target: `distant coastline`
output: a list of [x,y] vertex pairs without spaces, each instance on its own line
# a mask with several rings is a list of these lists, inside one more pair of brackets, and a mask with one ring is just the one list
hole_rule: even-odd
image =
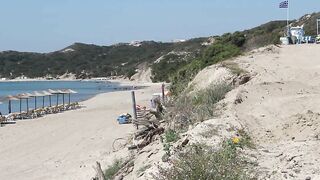
[[42,78],[16,78],[12,79],[2,78],[1,77],[0,82],[21,82],[44,81],[53,81],[51,82],[58,81],[94,81],[109,82],[113,81],[114,82],[121,82],[126,81],[128,82],[130,80],[126,80],[122,78],[109,78],[105,77],[107,78],[91,78],[85,79],[67,78],[63,78],[55,79],[57,78],[52,79]]

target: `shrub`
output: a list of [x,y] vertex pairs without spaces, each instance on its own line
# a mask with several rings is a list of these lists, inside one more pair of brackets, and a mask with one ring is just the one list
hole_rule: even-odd
[[215,115],[215,111],[214,107],[216,103],[223,99],[224,99],[225,95],[232,89],[231,85],[230,85],[224,83],[216,85],[212,85],[207,88],[203,90],[198,91],[194,96],[192,101],[196,108],[198,116],[197,119],[201,121],[214,116]]
[[168,107],[169,115],[168,119],[172,119],[176,125],[180,125],[182,129],[188,127],[188,125],[193,124],[197,122],[202,121],[208,118],[215,116],[215,104],[224,98],[227,93],[232,89],[232,86],[225,83],[215,85],[211,85],[207,88],[199,91],[193,94],[183,94],[178,97],[180,98],[175,99],[175,102]]
[[137,175],[141,175],[140,174],[145,172],[147,169],[151,168],[151,166],[149,163],[148,165],[142,166],[142,167],[138,169],[137,174]]
[[178,140],[179,136],[176,131],[172,130],[173,129],[169,129],[165,131],[165,139],[166,143],[176,142]]
[[123,160],[119,159],[116,159],[113,163],[112,165],[108,166],[109,167],[105,170],[104,174],[106,179],[109,180],[113,179],[116,174],[123,166]]
[[233,57],[240,55],[240,49],[236,46],[230,43],[218,42],[210,46],[203,52],[201,57],[194,60],[189,63],[181,68],[170,78],[171,82],[170,90],[175,95],[177,95],[184,91],[187,87],[189,82],[195,77],[197,73],[206,67],[217,63],[230,58]]
[[136,72],[135,68],[131,68],[130,70],[129,68],[126,74],[126,77],[130,79],[132,76],[136,74]]
[[239,131],[237,132],[240,137],[241,137],[240,140],[240,145],[243,147],[247,147],[252,149],[255,148],[255,144],[253,143],[252,139],[246,131],[242,129],[239,129],[241,130],[237,130]]
[[218,63],[219,62],[238,55],[240,54],[240,49],[236,46],[232,44],[224,43],[216,43],[211,46],[207,48],[204,52],[203,56],[203,60],[205,65],[206,66]]
[[224,180],[238,180],[253,179],[249,177],[252,173],[249,169],[251,163],[243,156],[237,151],[237,146],[229,141],[223,143],[221,150],[214,150],[207,146],[200,144],[193,145],[188,147],[186,151],[181,153],[177,155],[177,160],[173,161],[171,168],[168,169],[160,168],[159,174],[157,175],[157,179],[178,180],[182,179],[197,180],[207,180],[211,179]]
[[157,63],[153,64],[152,67],[152,81],[155,82],[169,82],[169,76],[174,73],[176,72],[177,68],[184,66],[187,63],[184,61],[179,61],[178,59],[174,60],[170,59],[164,59]]
[[238,76],[242,74],[247,73],[247,71],[239,67],[240,66],[236,63],[231,61],[225,61],[227,62],[223,62],[222,65],[224,67],[229,69],[233,74]]

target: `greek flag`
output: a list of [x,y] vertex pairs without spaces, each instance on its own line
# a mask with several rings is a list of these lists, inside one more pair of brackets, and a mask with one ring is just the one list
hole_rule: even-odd
[[288,0],[285,1],[281,2],[279,6],[279,8],[288,8],[288,3],[289,5]]

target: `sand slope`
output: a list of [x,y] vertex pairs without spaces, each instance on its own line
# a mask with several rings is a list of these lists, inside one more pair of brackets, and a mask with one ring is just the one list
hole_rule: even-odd
[[320,148],[319,150],[320,131],[320,45],[302,45],[300,46],[285,46],[280,48],[274,47],[268,50],[258,50],[251,55],[239,58],[237,61],[240,65],[254,75],[252,80],[246,85],[239,87],[240,96],[244,98],[242,103],[235,106],[235,113],[240,122],[244,123],[257,143],[258,147],[257,159],[261,170],[261,179],[304,179],[308,177],[312,177],[312,179],[320,179]]
[[[101,94],[83,103],[85,108],[79,110],[66,112],[59,114],[51,115],[41,118],[32,120],[20,121],[13,125],[8,125],[4,127],[0,128],[0,179],[13,180],[42,180],[46,179],[87,180],[91,178],[95,173],[92,167],[96,161],[100,161],[104,160],[106,155],[112,150],[111,146],[114,139],[125,136],[134,129],[132,125],[118,125],[116,119],[119,114],[127,112],[131,113],[131,94],[128,90],[127,92],[116,92]],[[160,86],[153,86],[137,91],[137,100],[139,104],[147,105],[152,94],[159,91]]]

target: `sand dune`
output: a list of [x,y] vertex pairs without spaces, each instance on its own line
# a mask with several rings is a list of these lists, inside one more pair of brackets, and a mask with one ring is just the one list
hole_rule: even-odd
[[261,177],[268,179],[305,179],[310,176],[313,179],[320,179],[320,164],[319,160],[320,156],[319,146],[320,122],[320,46],[316,45],[300,45],[296,46],[286,46],[279,48],[274,48],[255,53],[250,56],[239,58],[237,61],[240,65],[254,75],[253,79],[246,85],[239,87],[242,97],[245,97],[243,102],[235,107],[235,112],[240,122],[244,123],[258,144],[258,153],[257,157],[260,168],[265,175]]

